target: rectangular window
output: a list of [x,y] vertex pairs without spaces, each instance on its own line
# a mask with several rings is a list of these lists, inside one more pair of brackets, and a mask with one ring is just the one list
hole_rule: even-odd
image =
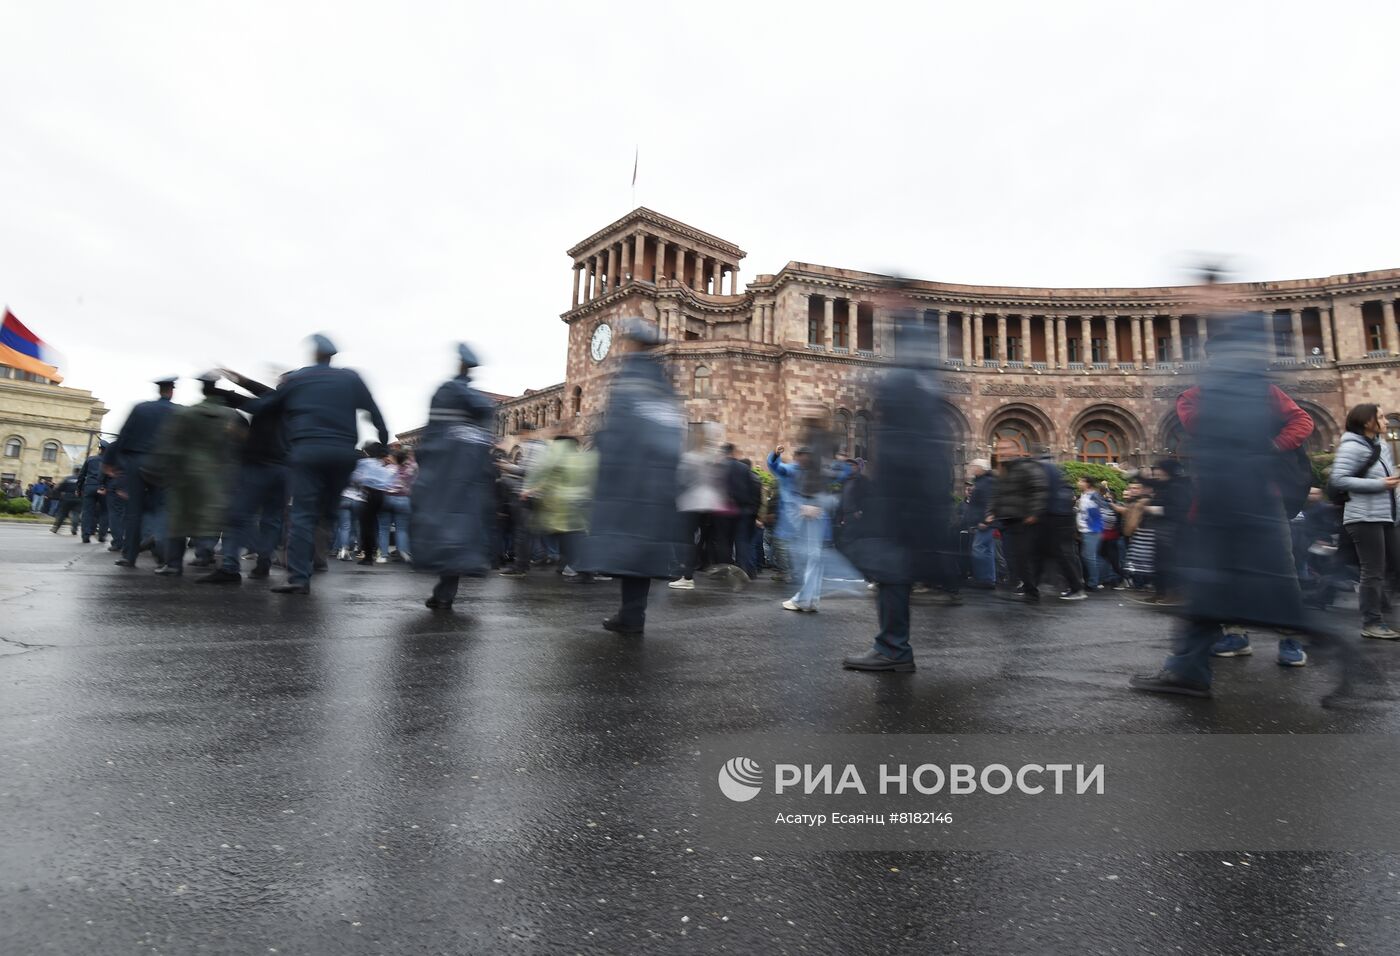
[[808,344],[813,345],[817,345],[821,344],[821,337],[820,320],[815,316],[809,314],[807,340]]
[[1381,351],[1385,349],[1383,325],[1379,323],[1369,324],[1367,333],[1368,351]]
[[1021,340],[1017,337],[1007,337],[1007,361],[1022,361],[1023,357],[1021,347]]
[[1067,361],[1073,363],[1082,362],[1080,344],[1080,340],[1076,338],[1069,338],[1066,340],[1067,352]]
[[1104,363],[1108,361],[1107,354],[1107,340],[1102,338],[1095,338],[1091,340],[1091,349],[1092,361],[1096,363]]
[[982,353],[984,360],[996,358],[996,340],[994,336],[984,336]]
[[838,317],[833,318],[833,347],[838,348],[849,348],[848,335],[848,323],[844,318]]
[[1183,338],[1182,343],[1183,361],[1196,361],[1198,357],[1197,340],[1193,338]]
[[1165,337],[1159,337],[1156,341],[1156,361],[1160,363],[1166,363],[1170,361],[1170,339]]

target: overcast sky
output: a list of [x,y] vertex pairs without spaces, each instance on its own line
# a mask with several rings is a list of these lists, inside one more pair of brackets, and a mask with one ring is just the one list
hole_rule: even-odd
[[1400,167],[1400,9],[1392,3],[740,3],[547,3],[65,2],[7,0],[0,8],[0,301],[67,356],[67,384],[93,390],[111,409],[104,426],[115,431],[152,376],[225,364],[256,376],[305,363],[303,336],[324,329],[368,380],[394,432],[422,424],[432,390],[452,369],[451,343],[465,338],[480,350],[483,387],[509,393],[562,381],[572,272],[563,250],[631,209],[633,149],[641,146],[635,201],[740,244],[747,279],[797,260],[955,282],[1065,286],[1174,284],[1194,249],[1229,253],[1241,279],[1297,278],[1399,266],[1396,169]]

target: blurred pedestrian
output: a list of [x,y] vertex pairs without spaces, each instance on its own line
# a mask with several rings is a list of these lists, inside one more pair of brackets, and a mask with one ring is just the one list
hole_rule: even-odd
[[1345,432],[1338,445],[1329,483],[1343,502],[1342,529],[1354,547],[1360,566],[1360,602],[1363,637],[1390,640],[1400,639],[1400,633],[1386,621],[1386,615],[1393,609],[1386,588],[1387,580],[1400,577],[1400,540],[1397,536],[1397,522],[1400,516],[1400,480],[1389,444],[1383,440],[1384,428],[1380,407],[1372,402],[1353,406],[1347,415]]
[[174,413],[173,395],[177,376],[167,376],[156,380],[159,398],[135,405],[104,457],[104,465],[123,477],[125,523],[122,557],[115,562],[119,566],[134,568],[145,540],[150,540],[158,565],[164,565],[164,493],[146,471],[150,456],[155,452],[159,435],[169,416]]

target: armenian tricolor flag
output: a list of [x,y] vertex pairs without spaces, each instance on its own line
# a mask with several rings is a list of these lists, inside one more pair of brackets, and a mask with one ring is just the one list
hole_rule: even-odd
[[6,308],[0,327],[0,363],[50,380],[56,383],[63,381],[56,366],[61,359],[56,351],[49,346],[22,323]]

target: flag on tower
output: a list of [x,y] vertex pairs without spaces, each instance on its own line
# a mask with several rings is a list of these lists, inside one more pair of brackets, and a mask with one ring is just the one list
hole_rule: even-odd
[[0,324],[0,365],[6,365],[50,380],[57,383],[63,379],[56,366],[61,360],[59,353],[32,332],[7,308]]

